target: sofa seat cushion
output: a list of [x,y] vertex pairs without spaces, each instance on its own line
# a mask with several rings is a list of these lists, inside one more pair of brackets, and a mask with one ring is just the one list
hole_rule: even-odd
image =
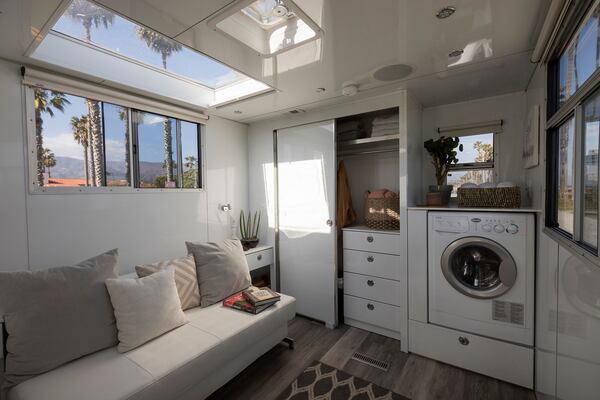
[[281,301],[258,315],[252,315],[217,304],[204,308],[194,308],[185,312],[190,322],[127,353],[120,354],[113,348],[80,359],[22,383],[9,391],[9,400],[50,399],[70,400],[81,399],[163,399],[176,398],[194,385],[237,358],[239,354],[276,328],[292,319],[295,314],[295,299],[282,294]]

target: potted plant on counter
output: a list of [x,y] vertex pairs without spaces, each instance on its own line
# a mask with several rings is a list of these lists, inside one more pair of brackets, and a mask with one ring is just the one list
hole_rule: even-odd
[[259,241],[258,234],[260,226],[261,214],[258,210],[253,215],[249,211],[246,217],[243,210],[240,213],[240,218],[239,222],[241,241],[244,251],[254,248],[258,245]]
[[434,165],[437,185],[430,185],[429,188],[430,193],[439,193],[440,199],[440,204],[435,204],[444,206],[448,205],[453,186],[446,184],[446,179],[451,165],[458,163],[457,150],[462,152],[463,148],[462,144],[459,144],[459,137],[448,137],[442,136],[435,140],[431,139],[424,142],[424,147],[428,152],[432,159],[432,164]]

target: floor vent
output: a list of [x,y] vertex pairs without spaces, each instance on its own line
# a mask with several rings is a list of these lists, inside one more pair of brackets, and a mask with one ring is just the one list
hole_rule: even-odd
[[355,360],[373,367],[380,369],[384,371],[388,371],[389,367],[388,363],[371,357],[363,353],[355,352],[351,359]]

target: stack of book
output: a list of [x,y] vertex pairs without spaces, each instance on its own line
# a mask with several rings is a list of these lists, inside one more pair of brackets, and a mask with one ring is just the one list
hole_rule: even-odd
[[223,300],[223,306],[240,310],[253,314],[257,314],[263,311],[280,300],[280,295],[267,287],[259,288],[251,286],[251,287],[241,292],[235,294]]

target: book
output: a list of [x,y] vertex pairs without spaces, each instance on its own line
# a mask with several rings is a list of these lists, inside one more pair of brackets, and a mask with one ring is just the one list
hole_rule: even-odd
[[245,299],[242,292],[239,292],[223,300],[223,306],[247,312],[253,314],[258,314],[263,311],[275,303],[270,303],[263,305],[259,306],[255,306]]
[[252,286],[242,292],[242,293],[246,300],[248,300],[252,305],[257,306],[265,305],[274,303],[280,300],[280,295],[267,287],[259,288]]

